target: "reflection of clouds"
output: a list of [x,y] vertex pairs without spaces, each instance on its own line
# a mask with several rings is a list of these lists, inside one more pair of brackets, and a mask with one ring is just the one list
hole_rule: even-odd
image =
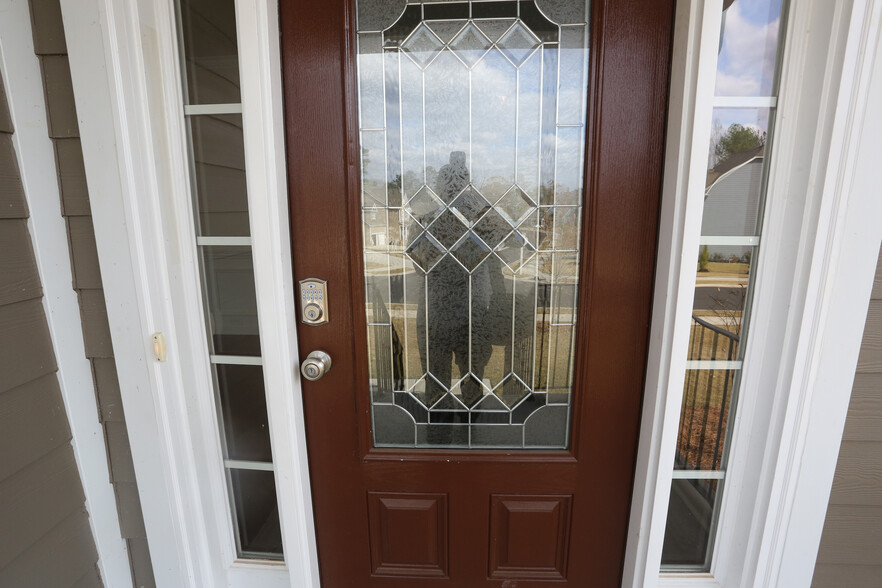
[[[473,70],[470,97],[467,68],[455,59],[450,51],[443,51],[424,72],[425,94],[421,95],[418,70],[405,55],[401,56],[402,86],[400,96],[387,96],[387,110],[400,100],[402,109],[401,129],[404,151],[405,176],[421,182],[423,150],[425,144],[425,166],[438,169],[446,163],[451,151],[465,151],[470,153],[472,180],[478,186],[505,178],[514,183],[515,148],[517,152],[518,180],[535,199],[535,187],[538,181],[539,124],[541,99],[541,51],[537,50],[523,65],[516,83],[515,68],[494,49],[489,52]],[[558,174],[557,183],[569,189],[576,189],[581,185],[582,128],[575,138],[559,137],[557,142]],[[561,88],[559,98],[563,103],[582,104],[583,97],[578,89]],[[546,134],[542,139],[542,149],[555,152],[554,135]],[[425,100],[425,137],[423,137],[423,110],[418,104]],[[472,110],[471,129],[468,128],[469,104]]]
[[726,12],[722,48],[719,58],[716,85],[716,96],[766,96],[771,94],[775,68],[776,48],[781,4],[780,0],[736,0]]

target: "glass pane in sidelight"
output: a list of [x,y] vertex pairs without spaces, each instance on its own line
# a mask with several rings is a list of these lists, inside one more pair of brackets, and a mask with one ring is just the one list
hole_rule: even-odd
[[782,0],[723,0],[724,8],[716,82],[715,96],[771,96],[776,91],[777,77],[778,38],[781,27]]
[[262,366],[242,365],[229,365],[217,364],[215,368],[226,446],[226,458],[234,460],[256,461],[268,463],[272,461]]
[[[549,2],[550,17],[533,2],[411,3],[402,9],[364,0],[358,2],[358,70],[366,304],[374,441],[377,446],[484,448],[563,448],[567,446],[580,257],[579,246],[582,215],[587,77],[587,2],[578,0]],[[564,80],[557,77],[562,67],[569,73]]]
[[712,245],[700,245],[688,354],[688,360],[722,360],[729,361],[740,360],[740,343],[743,338],[746,325],[744,319],[751,283],[751,270],[758,247],[745,245]]
[[245,236],[250,235],[246,185],[244,143],[242,125],[242,116],[238,114],[189,116],[192,151],[192,168],[197,210],[197,234],[201,236]]
[[251,248],[246,246],[202,246],[202,251],[205,294],[207,303],[208,325],[212,342],[212,353],[219,355],[239,355],[260,356],[260,350],[257,309]]
[[708,169],[706,177],[702,223],[702,236],[752,236],[758,233],[759,227],[768,134],[774,110],[767,108],[716,108],[714,112]]
[[185,74],[185,103],[190,104],[223,104],[240,102],[239,79],[239,69],[237,47],[235,7],[233,1],[201,0],[179,0],[179,27],[182,43]]
[[730,427],[739,397],[755,391],[739,390],[743,365],[757,263],[762,237],[762,219],[766,196],[770,140],[774,128],[777,63],[781,45],[779,32],[783,0],[725,0],[716,92],[729,106],[713,110],[713,129],[708,145],[708,167],[703,194],[689,196],[703,199],[703,212],[695,289],[672,488],[663,549],[662,571],[709,571],[719,515],[719,496],[728,473],[726,467],[731,438]]
[[724,467],[724,455],[729,412],[739,372],[738,368],[722,366],[718,369],[697,369],[687,370],[684,389],[675,463],[675,469],[686,470],[718,470]]
[[708,562],[714,523],[714,516],[720,480],[708,479],[675,479],[672,483],[668,514],[668,519],[662,553],[662,565],[697,570],[705,568]]
[[234,505],[240,556],[251,558],[282,559],[282,546],[279,513],[277,505],[274,475],[272,471],[229,469],[229,473]]

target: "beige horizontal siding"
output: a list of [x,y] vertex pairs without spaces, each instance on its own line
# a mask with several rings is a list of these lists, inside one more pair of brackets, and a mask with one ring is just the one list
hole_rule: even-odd
[[882,252],[877,268],[846,423],[812,584],[813,588],[882,588]]
[[8,116],[4,86],[0,79],[0,588],[101,586],[96,567],[97,555],[84,503],[84,496],[72,448],[70,431],[56,373],[56,360],[42,300],[43,293],[27,221],[27,208],[14,147],[12,122]]

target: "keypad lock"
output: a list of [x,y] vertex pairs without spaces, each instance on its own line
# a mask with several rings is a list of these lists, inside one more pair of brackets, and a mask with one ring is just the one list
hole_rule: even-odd
[[320,325],[328,322],[327,302],[326,281],[313,278],[300,281],[301,301],[301,319],[303,323],[311,325]]

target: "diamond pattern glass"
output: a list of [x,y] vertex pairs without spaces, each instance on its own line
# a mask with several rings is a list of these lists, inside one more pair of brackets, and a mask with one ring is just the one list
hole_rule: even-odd
[[433,238],[428,233],[422,232],[407,250],[408,257],[425,272],[428,272],[444,254],[443,250]]
[[513,187],[504,195],[497,204],[498,208],[508,221],[513,225],[517,225],[535,208],[533,203],[521,189],[517,187]]
[[469,23],[456,37],[450,44],[451,49],[453,49],[458,57],[469,67],[473,67],[483,56],[486,51],[490,48],[491,44],[489,40],[473,23]]
[[418,64],[421,68],[425,68],[428,64],[437,54],[444,45],[433,32],[422,23],[401,46],[401,50]]
[[[375,1],[357,0],[359,22],[386,22],[358,35],[359,55],[383,56],[358,60],[360,138],[362,142],[362,193],[364,240],[368,357],[375,446],[527,449],[568,447],[581,222],[585,110],[573,107],[561,118],[561,101],[578,106],[581,94],[569,96],[584,78],[569,80],[569,68],[581,76],[587,69],[586,25],[567,22],[563,28],[527,2],[495,2],[493,18],[465,19],[459,10],[453,20],[439,20],[446,11],[424,10],[433,19],[419,22],[424,6],[413,1],[397,21]],[[573,13],[587,13],[586,1],[559,0],[572,3]],[[567,71],[557,77],[565,39]],[[526,24],[518,15],[526,9],[532,15]]]
[[495,248],[508,234],[511,230],[510,226],[500,214],[494,208],[482,217],[475,226],[474,232],[491,248]]
[[429,230],[436,239],[448,249],[466,232],[467,228],[463,222],[454,213],[449,210],[445,210],[435,222],[430,225]]
[[407,207],[409,213],[423,226],[428,226],[445,208],[444,203],[426,186],[422,186],[410,200]]
[[527,58],[540,43],[538,39],[519,21],[499,40],[498,44],[503,54],[510,59],[515,66],[521,66]]
[[463,191],[456,199],[453,203],[451,208],[458,213],[461,218],[471,226],[485,211],[489,209],[490,204],[477,190],[470,186]]
[[463,239],[453,248],[452,253],[456,258],[467,270],[472,271],[490,254],[490,249],[481,241],[474,236],[474,233],[470,232],[467,237]]

